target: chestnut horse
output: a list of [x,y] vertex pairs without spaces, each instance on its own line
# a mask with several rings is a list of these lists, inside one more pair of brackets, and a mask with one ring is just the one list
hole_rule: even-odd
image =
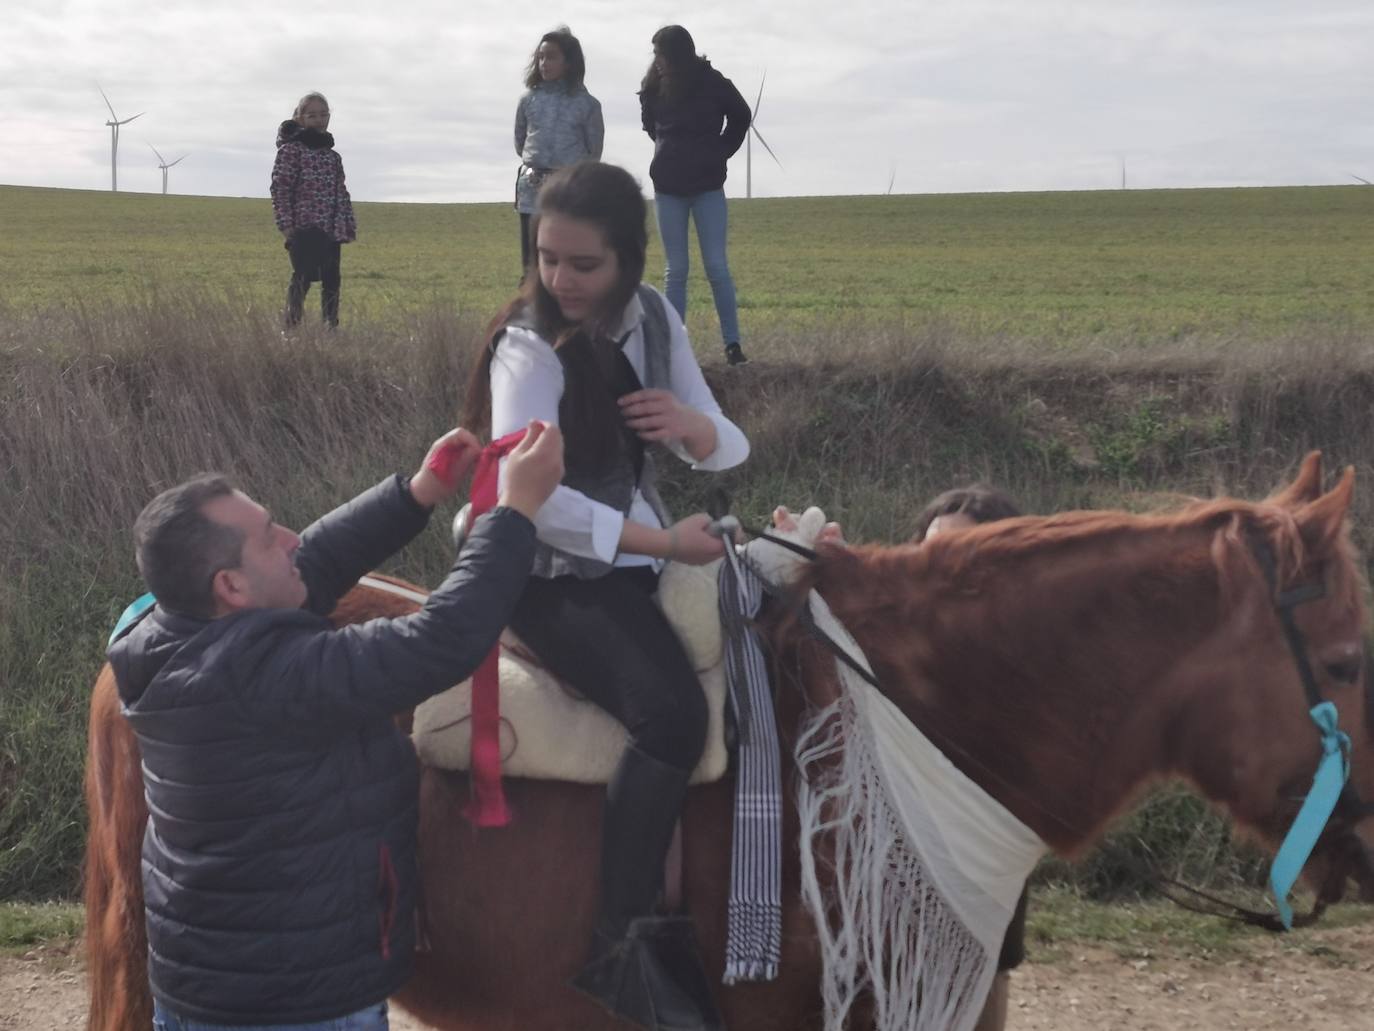
[[[805,574],[864,648],[885,693],[962,769],[1061,855],[1080,855],[1148,786],[1166,778],[1184,778],[1272,846],[1282,837],[1312,779],[1321,749],[1254,547],[1268,545],[1281,587],[1319,583],[1325,592],[1296,612],[1321,695],[1336,703],[1353,745],[1352,780],[1365,798],[1374,797],[1374,764],[1362,676],[1363,586],[1345,528],[1354,472],[1324,495],[1315,454],[1292,485],[1263,504],[1218,499],[1158,517],[1088,512],[1006,521],[940,536],[924,546],[827,548]],[[506,785],[518,819],[508,828],[476,832],[458,816],[469,794],[465,776],[427,768],[421,783],[421,857],[426,945],[398,1003],[442,1029],[592,1029],[619,1026],[565,984],[583,961],[595,920],[602,788],[512,779]],[[91,714],[87,787],[91,823],[86,885],[91,1031],[144,1031],[149,1025],[138,853],[145,814],[135,740],[120,713],[109,667],[96,682]],[[775,982],[721,988],[718,995],[729,1027],[787,1031],[821,1026],[819,953],[811,920],[799,897],[796,808],[786,806],[782,974]],[[685,810],[684,896],[715,977],[723,970],[732,786],[728,781],[693,789]],[[805,708],[834,698],[833,660],[785,617],[775,627],[775,669],[787,684],[778,692],[785,765]],[[1348,875],[1374,887],[1366,842],[1374,840],[1374,822],[1358,812],[1332,820],[1306,870],[1325,898],[1340,897]],[[408,611],[414,602],[359,588],[345,598],[335,618],[344,621]]]

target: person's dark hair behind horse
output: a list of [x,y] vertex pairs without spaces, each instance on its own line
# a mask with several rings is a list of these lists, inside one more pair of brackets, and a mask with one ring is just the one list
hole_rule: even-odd
[[531,237],[537,242],[541,218],[554,214],[591,223],[600,229],[618,262],[618,280],[601,311],[583,324],[569,323],[539,274],[527,276],[517,296],[497,315],[482,338],[483,350],[469,378],[464,415],[465,424],[474,427],[490,426],[490,365],[502,332],[511,320],[528,311],[539,334],[553,341],[569,383],[560,417],[570,465],[593,456],[615,455],[621,432],[615,404],[604,396],[608,392],[607,377],[617,341],[611,337],[643,277],[647,245],[646,206],[638,182],[621,167],[585,160],[552,174],[539,193],[538,208],[531,221]]
[[524,77],[524,85],[529,89],[533,89],[540,85],[543,81],[539,68],[539,47],[545,43],[551,43],[557,46],[562,53],[565,61],[565,68],[562,78],[568,88],[573,89],[583,84],[586,72],[585,59],[581,44],[577,37],[572,34],[569,27],[565,25],[544,34],[536,45],[532,55]]
[[214,618],[212,582],[218,570],[237,567],[241,561],[243,538],[237,530],[209,519],[202,511],[205,504],[219,497],[232,494],[235,489],[228,479],[218,474],[204,474],[159,494],[140,512],[133,529],[137,565],[145,583],[163,609],[203,619]]
[[962,515],[979,524],[1021,516],[1022,512],[1007,494],[995,488],[981,484],[951,489],[939,495],[926,506],[918,517],[912,539],[919,542],[925,539],[930,526],[935,519],[951,515]]
[[693,38],[685,28],[679,25],[668,25],[658,30],[651,39],[655,55],[662,57],[668,68],[666,75],[659,71],[658,61],[652,61],[641,83],[642,92],[667,98],[676,98],[690,92],[709,62],[704,55],[698,56]]

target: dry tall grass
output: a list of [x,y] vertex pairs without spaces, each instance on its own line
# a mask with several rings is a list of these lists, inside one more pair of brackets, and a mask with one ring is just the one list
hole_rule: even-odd
[[[153,291],[115,308],[77,307],[30,316],[0,311],[0,821],[0,897],[58,895],[72,890],[81,848],[80,776],[86,700],[108,630],[122,606],[139,592],[127,530],[151,494],[200,470],[229,472],[288,525],[300,525],[388,472],[412,469],[430,440],[452,424],[478,326],[436,309],[395,322],[281,336],[274,313],[227,301]],[[1357,518],[1366,519],[1374,499],[1374,356],[1367,339],[1328,331],[1322,340],[1182,342],[1143,353],[1124,340],[1118,349],[971,336],[957,324],[929,321],[884,329],[857,322],[774,332],[750,339],[754,364],[736,371],[708,363],[708,375],[724,408],[742,423],[755,445],[750,463],[722,478],[742,515],[759,522],[775,503],[820,503],[858,539],[902,539],[925,499],[952,484],[980,478],[1006,487],[1031,510],[1155,504],[1164,493],[1263,495],[1313,446],[1362,469]],[[450,558],[438,524],[395,568],[422,581],[434,581]],[[700,505],[708,487],[722,483],[665,463],[668,502],[681,512]],[[1164,839],[1194,838],[1195,810],[1174,808]],[[1208,824],[1199,864],[1213,860],[1220,831]]]

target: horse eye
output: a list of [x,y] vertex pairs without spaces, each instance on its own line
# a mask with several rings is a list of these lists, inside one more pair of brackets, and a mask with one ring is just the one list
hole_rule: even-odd
[[1355,655],[1340,660],[1325,663],[1325,670],[1332,679],[1344,683],[1354,683],[1359,677],[1362,665],[1361,656]]

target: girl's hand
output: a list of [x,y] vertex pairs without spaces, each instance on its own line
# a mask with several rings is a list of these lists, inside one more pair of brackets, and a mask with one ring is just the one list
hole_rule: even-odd
[[703,565],[723,556],[725,547],[722,539],[709,533],[707,528],[713,520],[707,513],[697,513],[681,520],[665,531],[668,539],[668,545],[664,558],[690,565]]
[[660,389],[644,389],[621,396],[618,403],[627,425],[646,441],[685,440],[702,432],[704,422],[713,431],[714,427],[706,417],[692,408],[681,403],[671,391]]

